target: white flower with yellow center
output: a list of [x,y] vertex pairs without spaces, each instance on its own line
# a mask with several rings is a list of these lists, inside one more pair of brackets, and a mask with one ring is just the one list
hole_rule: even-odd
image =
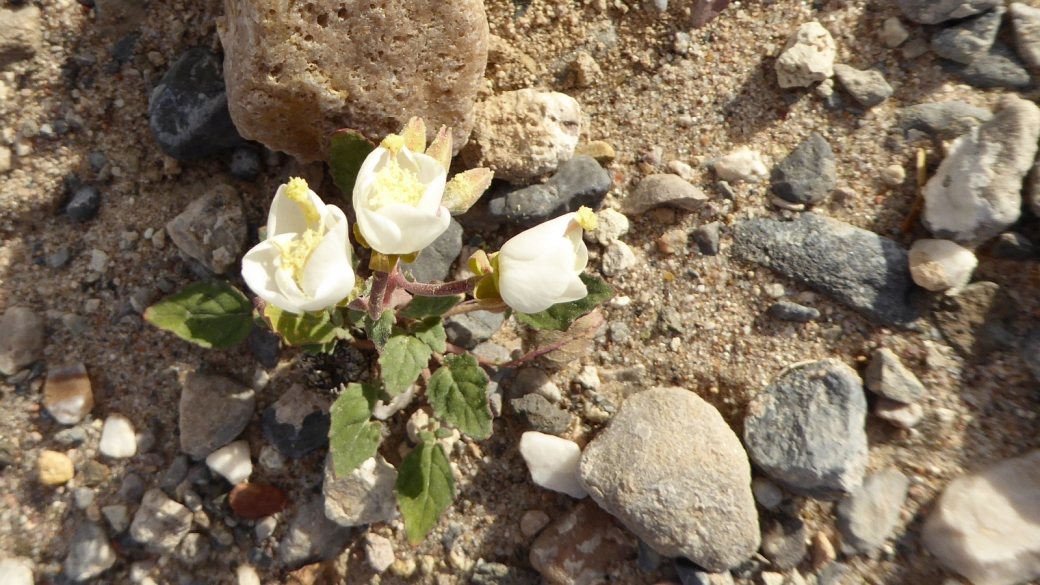
[[494,275],[500,297],[510,307],[522,313],[538,313],[556,304],[578,300],[588,295],[586,286],[579,277],[587,265],[588,253],[583,238],[583,230],[595,229],[596,217],[590,209],[583,207],[578,212],[570,213],[546,222],[519,234],[505,243],[494,259]]
[[388,255],[405,255],[417,252],[428,246],[449,227],[451,213],[441,204],[445,188],[447,171],[436,159],[425,154],[411,152],[405,145],[405,139],[391,134],[366,159],[359,170],[353,192],[353,204],[357,218],[358,228],[367,245],[378,252]]
[[351,294],[355,282],[346,216],[337,206],[324,204],[303,179],[294,178],[278,188],[270,209],[265,240],[246,253],[242,261],[242,275],[247,284],[258,297],[284,311],[299,314],[310,311],[319,311],[335,305]]

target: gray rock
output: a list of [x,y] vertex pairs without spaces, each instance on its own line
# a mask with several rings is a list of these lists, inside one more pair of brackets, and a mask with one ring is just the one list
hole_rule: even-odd
[[842,222],[806,212],[790,223],[758,218],[741,222],[734,228],[734,251],[739,257],[763,265],[829,296],[872,319],[887,325],[907,326],[919,317],[919,312],[907,299],[914,287],[910,274],[906,251],[893,241]]
[[712,222],[698,227],[693,232],[693,237],[700,251],[703,255],[710,256],[718,255],[720,248],[720,222]]
[[190,566],[197,565],[208,559],[211,551],[211,547],[208,539],[200,533],[189,533],[181,542],[176,551],[176,557],[184,563]]
[[907,107],[901,110],[898,117],[898,127],[905,133],[912,129],[934,136],[957,126],[962,126],[966,132],[970,127],[993,119],[993,114],[990,110],[974,106],[961,101],[926,103]]
[[840,585],[845,575],[850,570],[848,565],[840,562],[832,562],[818,572],[817,577],[817,585]]
[[947,342],[966,359],[981,360],[997,349],[1011,349],[1015,344],[1014,335],[1007,322],[1013,315],[1013,304],[1006,294],[997,284],[990,282],[977,282],[969,285],[957,295],[943,297],[934,313],[934,319],[938,328]]
[[228,377],[191,372],[184,378],[179,406],[179,417],[181,450],[196,459],[203,459],[215,450],[229,443],[239,435],[251,419],[255,404],[255,394],[253,390]]
[[658,206],[668,206],[692,211],[700,208],[707,200],[707,196],[698,188],[687,181],[674,174],[653,174],[642,179],[631,194],[622,201],[621,211],[626,215],[638,215]]
[[262,163],[260,154],[253,148],[242,146],[235,149],[233,153],[229,166],[230,173],[236,178],[248,181],[255,181],[262,169]]
[[538,585],[540,581],[539,574],[499,563],[489,563],[480,558],[476,563],[470,581],[472,585]]
[[201,158],[235,147],[243,142],[229,114],[221,58],[204,48],[195,48],[187,51],[175,61],[151,94],[148,110],[151,131],[162,151],[175,159],[190,160]]
[[785,571],[797,567],[808,553],[808,547],[806,543],[808,532],[804,523],[798,517],[784,516],[774,522],[763,532],[761,550],[764,556],[770,561],[772,570]]
[[160,482],[160,488],[169,496],[173,497],[176,493],[177,487],[188,478],[189,461],[186,455],[178,455],[173,461]]
[[135,541],[145,546],[149,551],[159,554],[172,554],[191,528],[193,516],[190,510],[166,496],[160,489],[154,488],[146,492],[130,526],[130,534]]
[[291,459],[299,459],[327,445],[331,419],[329,411],[331,406],[329,399],[322,395],[305,389],[299,385],[293,385],[279,400],[265,410],[262,422],[263,434],[282,454]]
[[505,320],[505,315],[501,313],[495,313],[487,311],[475,311],[450,317],[446,320],[445,325],[447,340],[451,343],[467,349],[472,349],[495,334]]
[[887,100],[894,91],[881,72],[874,70],[859,70],[845,64],[835,64],[834,69],[835,76],[849,94],[861,105],[866,108],[871,108]]
[[766,313],[771,317],[778,320],[794,322],[809,322],[819,318],[820,313],[817,309],[805,306],[789,301],[779,301],[770,306]]
[[345,477],[336,478],[331,456],[326,458],[322,490],[324,495],[324,514],[333,522],[340,526],[354,526],[389,521],[396,513],[396,499],[394,493],[397,477],[397,471],[379,455],[373,456]]
[[682,585],[734,585],[734,580],[730,572],[714,573],[709,573],[699,566],[687,559],[681,558],[675,558],[673,564]]
[[48,266],[55,269],[61,269],[67,266],[71,258],[71,254],[67,248],[60,248],[59,250],[47,257],[46,261]]
[[1021,212],[1022,181],[1032,166],[1037,152],[1037,143],[1040,136],[1040,108],[1030,102],[1008,94],[1003,100],[1003,108],[994,118],[957,139],[933,176],[923,189],[924,205],[921,222],[937,238],[953,240],[967,247],[974,247],[996,235],[1018,220]]
[[245,245],[247,229],[242,202],[235,188],[221,183],[215,189],[190,203],[184,211],[166,224],[166,233],[183,254],[201,263],[206,269],[215,274],[222,274],[235,264]]
[[868,389],[877,394],[892,400],[906,404],[917,402],[925,395],[925,388],[914,374],[903,366],[899,359],[893,351],[887,348],[882,348],[874,351],[869,365],[865,373],[865,384]]
[[113,566],[116,560],[116,556],[102,527],[93,522],[86,521],[78,526],[69,549],[69,553],[63,564],[63,574],[72,581],[78,583],[88,582]]
[[1040,451],[1034,450],[1022,456],[1002,461],[979,472],[952,481],[935,504],[924,525],[921,538],[925,546],[942,564],[968,578],[971,583],[990,585],[1010,585],[1031,582],[1040,577],[1040,541],[1035,537],[1040,531],[1040,518],[1037,514],[1037,504],[1040,500]]
[[490,342],[483,342],[471,350],[474,356],[488,360],[491,362],[500,364],[510,362],[512,358],[511,351],[507,348],[498,344]]
[[[994,258],[1004,260],[1014,260],[1021,261],[1033,259],[1037,257],[1037,247],[1027,238],[1021,234],[1013,232],[1005,232],[996,238],[990,251],[990,255]],[[1035,207],[1034,199],[1031,195],[1030,200],[1030,205]]]
[[291,569],[311,562],[335,558],[347,545],[353,535],[353,530],[339,525],[327,518],[325,514],[325,498],[318,497],[300,507],[288,528],[287,533],[280,543],[279,552],[282,563]]
[[98,213],[101,203],[101,193],[96,187],[88,185],[83,186],[76,190],[72,198],[65,208],[66,215],[74,221],[82,223],[94,218]]
[[43,41],[43,28],[41,24],[41,9],[33,4],[16,9],[0,8],[0,69],[6,69],[8,65],[33,58],[41,48]]
[[1040,66],[1040,8],[1034,7],[1022,2],[1015,2],[1010,5],[1009,10],[1014,32],[1017,53],[1028,66],[1035,68]]
[[1024,338],[1020,347],[1020,356],[1035,379],[1040,382],[1040,327],[1030,331]]
[[941,57],[962,63],[969,64],[988,53],[996,39],[997,33],[1006,10],[1003,6],[997,6],[992,10],[954,25],[939,32],[932,37],[931,43],[933,51]]
[[411,275],[419,282],[448,281],[451,272],[451,268],[462,251],[463,228],[453,217],[448,228],[435,241],[421,251],[414,263],[402,265],[403,272]]
[[951,61],[943,61],[943,68],[946,72],[960,77],[967,84],[977,88],[990,88],[1027,89],[1032,87],[1034,83],[1032,77],[1022,62],[1007,45],[1001,42],[996,42],[988,53],[975,59],[971,64],[964,64]]
[[60,431],[54,435],[54,440],[64,445],[77,446],[83,443],[88,439],[87,434],[84,428],[77,426]]
[[0,374],[10,376],[37,361],[43,358],[43,353],[46,341],[45,320],[27,307],[10,306],[0,318]]
[[279,335],[273,332],[258,326],[254,326],[246,338],[246,342],[251,354],[265,368],[270,369],[277,368],[280,349],[280,343],[281,339]]
[[773,193],[785,200],[795,203],[814,204],[821,202],[836,188],[836,161],[830,146],[821,135],[814,133],[772,170],[771,179]]
[[569,428],[575,417],[555,406],[544,397],[534,392],[509,401],[513,408],[531,430],[558,436],[562,436]]
[[665,558],[643,541],[641,539],[638,544],[637,561],[637,567],[644,572],[653,572],[662,564]]
[[608,427],[584,449],[579,468],[581,482],[596,502],[663,556],[687,558],[708,570],[723,571],[740,564],[752,555],[760,543],[757,514],[751,490],[750,466],[740,442],[715,408],[694,393],[680,388],[654,388],[633,395],[624,402]]
[[910,20],[922,24],[937,24],[949,20],[964,18],[980,13],[993,7],[1002,4],[1002,0],[897,0],[896,4]]
[[603,199],[612,186],[610,174],[591,157],[579,154],[561,165],[554,176],[545,183],[494,194],[488,202],[488,216],[494,222],[532,226],[575,210],[582,206],[598,209]]
[[867,413],[867,405],[860,378],[853,369],[839,361],[829,359],[798,366],[781,374],[749,403],[744,423],[744,439],[752,461],[769,476],[793,492],[821,499],[837,499],[857,489],[862,483],[867,460],[867,439],[864,426]]
[[893,532],[900,519],[900,511],[906,499],[909,485],[909,479],[895,468],[887,468],[869,476],[863,483],[862,487],[840,503],[837,509],[837,524],[842,533],[842,546],[847,554],[870,554],[880,548]]

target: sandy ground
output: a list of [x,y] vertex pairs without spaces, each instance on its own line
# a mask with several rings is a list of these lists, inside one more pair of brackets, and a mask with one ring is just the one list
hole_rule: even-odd
[[[72,0],[42,0],[46,39],[41,55],[2,74],[0,124],[4,141],[59,119],[81,119],[83,128],[52,140],[36,136],[23,140],[33,148],[0,183],[0,309],[21,304],[48,315],[47,363],[82,361],[88,366],[96,394],[95,422],[114,412],[128,414],[138,428],[151,428],[158,439],[153,453],[123,461],[103,460],[113,475],[98,488],[97,505],[116,503],[122,478],[134,472],[155,486],[179,450],[177,424],[178,372],[197,367],[250,380],[258,366],[247,350],[205,351],[162,333],[133,315],[113,320],[138,289],[168,283],[179,287],[195,279],[170,242],[161,248],[127,234],[159,229],[217,180],[232,183],[243,193],[251,226],[262,225],[273,189],[295,168],[291,161],[268,166],[255,184],[235,180],[227,171],[228,155],[182,164],[163,156],[149,134],[146,111],[149,90],[166,69],[146,56],[154,51],[168,64],[189,47],[218,45],[213,22],[223,11],[219,0],[152,2],[133,62],[115,67],[90,12]],[[837,158],[839,186],[851,195],[816,211],[910,244],[924,232],[898,232],[916,193],[911,181],[896,190],[881,184],[879,170],[893,163],[911,167],[912,148],[886,149],[885,137],[900,106],[955,99],[991,106],[1001,92],[973,90],[942,74],[934,54],[906,61],[900,50],[885,49],[875,34],[896,9],[884,1],[736,3],[706,28],[690,31],[677,9],[667,16],[645,11],[636,2],[492,0],[486,4],[492,32],[529,59],[507,59],[488,65],[488,92],[536,86],[566,92],[581,102],[585,114],[584,141],[607,140],[617,149],[610,206],[626,196],[639,179],[678,159],[693,165],[748,144],[776,162],[814,130],[829,139]],[[604,309],[609,322],[625,321],[634,333],[627,345],[603,343],[582,361],[605,370],[639,364],[647,366],[646,383],[686,386],[717,406],[739,435],[745,403],[788,363],[833,356],[860,367],[876,346],[892,347],[928,387],[925,421],[913,431],[900,431],[870,417],[870,470],[894,464],[913,480],[898,534],[880,559],[847,559],[866,583],[941,583],[946,576],[918,542],[920,522],[938,491],[954,476],[1040,445],[1036,432],[1037,387],[1015,355],[999,353],[980,366],[963,363],[930,326],[923,332],[888,331],[795,284],[729,257],[730,233],[724,228],[721,255],[663,254],[654,242],[666,230],[784,213],[768,205],[765,185],[739,186],[733,203],[717,194],[712,173],[698,169],[696,181],[712,199],[699,213],[668,212],[635,218],[626,240],[641,258],[637,269],[609,281],[632,303]],[[526,567],[530,540],[519,532],[519,518],[531,508],[557,515],[571,504],[567,497],[533,487],[516,449],[519,420],[497,419],[493,438],[455,458],[463,478],[458,501],[424,545],[410,550],[399,523],[372,529],[393,539],[398,558],[433,558],[435,575],[419,573],[412,579],[372,575],[359,551],[349,550],[338,560],[348,583],[464,583],[439,541],[452,522],[462,525],[465,557]],[[0,557],[26,555],[37,563],[38,584],[58,573],[74,528],[85,514],[73,507],[70,488],[48,489],[34,481],[34,463],[41,449],[64,449],[52,439],[60,427],[40,412],[38,379],[27,387],[0,386],[0,437],[17,452],[17,463],[0,474]],[[862,68],[879,64],[896,90],[892,99],[868,112],[828,111],[810,90],[781,91],[775,82],[774,57],[796,25],[816,18],[833,33],[840,61]],[[275,473],[257,466],[253,480],[275,483],[291,497],[274,538],[258,546],[273,554],[294,507],[320,492],[322,454],[314,454]],[[185,567],[172,560],[162,569],[159,583],[228,582],[255,542],[248,522],[240,523],[241,541],[199,566]],[[1010,291],[1025,324],[1039,314],[1037,264],[1002,262],[982,257],[976,279],[995,280]],[[256,421],[245,431],[256,456],[264,443],[258,415],[295,381],[321,380],[322,365],[289,351],[258,400]],[[55,213],[67,199],[62,181],[71,172],[101,188],[104,201],[97,219],[78,225]],[[822,319],[806,325],[783,324],[763,317],[774,284],[822,311]],[[577,51],[589,52],[603,72],[586,87],[575,87],[567,65]],[[834,532],[832,505],[797,501],[811,531]],[[657,311],[668,304],[679,309],[688,332],[676,343],[657,330]],[[636,572],[634,559],[624,559],[611,582],[639,584],[675,578],[670,568],[649,575]],[[146,557],[135,550],[99,582],[127,583],[129,562]],[[68,452],[77,464],[98,458],[96,431],[86,445]],[[54,270],[40,260],[64,247],[73,255],[68,267]],[[98,278],[89,268],[92,250],[107,252],[111,264]],[[82,315],[90,328],[75,335],[62,322],[63,314]],[[86,159],[91,151],[103,151],[110,163],[96,174]],[[553,377],[566,390],[581,364],[573,363]],[[686,56],[675,51],[675,32],[692,33]],[[585,400],[574,389],[564,404],[581,414]],[[280,583],[285,573],[260,567],[263,582]],[[513,232],[484,234],[494,244]],[[67,82],[72,64],[81,64],[75,82]],[[586,423],[583,434],[590,439],[599,425]],[[390,427],[403,432],[402,414]],[[928,32],[912,26],[913,39]]]

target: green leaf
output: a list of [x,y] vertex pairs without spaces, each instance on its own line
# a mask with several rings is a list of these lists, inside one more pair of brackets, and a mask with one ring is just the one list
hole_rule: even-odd
[[342,129],[333,133],[330,139],[330,172],[336,184],[346,197],[351,197],[355,181],[364,160],[375,148],[374,144],[358,132],[348,129]]
[[253,326],[253,306],[241,291],[223,281],[212,280],[189,285],[172,295],[149,307],[144,314],[144,319],[155,326],[174,333],[183,339],[206,348],[226,349],[234,346],[246,338]]
[[399,504],[410,544],[414,546],[420,544],[454,500],[454,480],[448,459],[442,447],[427,434],[419,445],[404,458],[398,471],[396,486]]
[[374,321],[367,315],[364,318],[364,325],[365,331],[368,337],[376,346],[381,352],[390,338],[395,320],[394,314],[392,310],[387,310],[380,316],[378,320]]
[[435,297],[416,296],[404,310],[401,316],[418,319],[429,316],[441,316],[464,299],[462,295],[457,296]]
[[446,351],[446,334],[441,317],[432,316],[434,317],[427,317],[416,323],[413,328],[413,332],[416,337],[427,344],[434,352],[443,353]]
[[392,397],[396,396],[409,388],[428,364],[432,351],[428,345],[415,337],[404,335],[396,335],[387,342],[379,358],[382,376],[388,394]]
[[271,304],[267,304],[264,309],[264,316],[270,325],[273,331],[281,335],[284,341],[291,346],[312,345],[324,345],[336,338],[336,326],[332,323],[328,312],[295,314],[283,311]]
[[566,331],[573,321],[589,313],[599,304],[611,299],[614,295],[614,289],[602,280],[582,273],[579,278],[586,284],[588,292],[587,297],[571,302],[557,304],[542,312],[531,314],[515,313],[516,319],[539,330],[546,329],[561,331]]
[[331,425],[329,434],[330,448],[336,477],[343,477],[350,473],[368,459],[375,455],[382,438],[381,423],[369,420],[379,392],[375,385],[352,383],[345,388],[331,408]]
[[436,414],[447,423],[464,433],[479,440],[485,439],[492,434],[492,416],[486,392],[489,380],[487,375],[472,355],[464,354],[456,356],[446,356],[444,365],[431,376],[427,389],[428,399]]
[[605,321],[601,311],[595,310],[590,313],[575,320],[566,332],[551,330],[541,330],[536,332],[534,338],[534,346],[537,351],[548,351],[540,357],[545,360],[560,366],[580,358],[589,353],[593,345],[595,337]]

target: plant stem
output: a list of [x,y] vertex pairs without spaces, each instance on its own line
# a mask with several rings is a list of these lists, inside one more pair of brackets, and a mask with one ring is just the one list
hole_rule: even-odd
[[390,274],[383,272],[375,272],[373,276],[372,288],[369,296],[368,311],[369,317],[373,320],[378,320],[383,311],[385,297],[390,279]]
[[445,283],[429,284],[408,281],[401,273],[395,272],[394,277],[394,281],[396,285],[413,294],[422,296],[435,297],[455,296],[459,294],[467,294],[473,291],[480,277],[464,280]]

